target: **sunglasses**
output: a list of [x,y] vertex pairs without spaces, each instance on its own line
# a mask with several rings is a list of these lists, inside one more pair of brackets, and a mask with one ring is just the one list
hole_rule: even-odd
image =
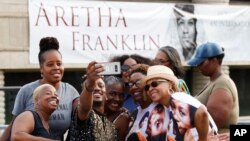
[[156,87],[160,84],[164,82],[169,82],[166,80],[159,80],[155,81],[152,81],[151,83],[144,86],[144,90],[147,91],[148,91],[151,86],[155,88]]
[[135,66],[136,64],[131,65],[131,66],[125,64],[121,66],[121,70],[124,72],[128,71],[131,67]]

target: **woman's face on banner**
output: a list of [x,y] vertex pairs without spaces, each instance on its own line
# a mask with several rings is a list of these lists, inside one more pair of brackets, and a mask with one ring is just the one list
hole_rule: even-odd
[[151,135],[152,136],[156,136],[161,134],[165,132],[166,130],[165,126],[164,128],[164,124],[165,114],[164,107],[160,107],[160,110],[155,107],[151,112],[149,119],[149,125],[148,125],[151,130],[150,129]]
[[180,15],[177,19],[177,29],[180,42],[183,48],[188,49],[194,48],[196,45],[195,40],[196,32],[195,34],[196,29],[195,31],[196,25],[195,20],[196,19],[187,17],[181,16]]
[[183,134],[187,131],[186,130],[192,127],[191,122],[190,113],[191,111],[189,109],[189,105],[187,104],[174,99],[172,99],[171,106],[173,110],[173,116],[177,123],[178,127],[179,130],[181,134]]

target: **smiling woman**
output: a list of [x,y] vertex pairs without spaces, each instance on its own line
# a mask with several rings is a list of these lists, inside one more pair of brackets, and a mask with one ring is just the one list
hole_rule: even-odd
[[123,108],[124,97],[124,93],[125,87],[124,83],[122,79],[114,76],[109,76],[104,79],[105,80],[106,88],[107,99],[105,103],[105,114],[106,114],[108,119],[115,124],[115,126],[118,131],[118,140],[120,141],[124,141],[126,136],[128,132],[128,127],[130,120],[130,118],[127,109]]
[[123,80],[125,84],[124,98],[124,102],[123,106],[129,110],[129,114],[130,113],[135,110],[138,105],[138,104],[134,102],[130,94],[129,93],[129,89],[128,85],[129,79],[129,73],[133,67],[137,64],[146,64],[151,65],[152,63],[151,59],[149,58],[147,58],[137,54],[133,54],[129,55],[130,54],[126,54],[119,56],[115,56],[109,60],[111,61],[109,62],[116,62],[116,61],[121,63],[121,66],[122,72],[120,76]]
[[24,140],[22,141],[29,140],[41,140],[51,141],[53,140],[49,140],[53,138],[50,133],[49,120],[51,114],[56,110],[58,105],[59,105],[59,98],[56,92],[56,90],[52,85],[48,84],[43,84],[36,88],[33,95],[33,99],[36,111],[26,111],[17,116],[13,123],[12,130],[11,140],[14,141],[19,141]]
[[[40,40],[39,46],[40,50],[38,55],[40,71],[41,75],[41,79],[31,82],[23,86],[19,91],[16,97],[14,107],[12,112],[13,116],[13,119],[21,113],[27,110],[35,110],[34,104],[32,100],[32,94],[35,89],[39,86],[43,84],[49,84],[54,86],[60,99],[59,109],[58,107],[52,114],[49,122],[50,128],[50,134],[54,137],[52,139],[63,140],[64,134],[70,125],[71,115],[73,107],[77,106],[79,94],[75,88],[71,85],[62,81],[64,73],[64,68],[62,60],[62,56],[59,50],[59,44],[58,40],[54,37],[45,37]],[[11,124],[4,132],[0,140],[5,140],[9,137]]]

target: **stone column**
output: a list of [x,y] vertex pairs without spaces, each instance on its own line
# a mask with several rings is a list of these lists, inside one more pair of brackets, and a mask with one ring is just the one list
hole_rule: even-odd
[[[0,91],[0,124],[5,124],[5,95],[4,91]],[[0,71],[0,87],[3,87],[4,85],[4,72],[2,71]]]

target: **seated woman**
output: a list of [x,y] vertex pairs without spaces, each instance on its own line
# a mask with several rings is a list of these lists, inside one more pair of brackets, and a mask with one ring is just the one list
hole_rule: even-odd
[[67,139],[69,141],[117,141],[117,133],[114,124],[108,120],[104,113],[104,105],[107,98],[105,84],[103,80],[103,76],[97,75],[104,70],[103,66],[93,61],[88,66],[86,70],[87,72],[86,80],[84,81],[83,86],[84,88],[80,96],[80,101],[78,107],[74,109],[71,126],[70,126]]
[[52,141],[50,132],[49,123],[49,119],[51,115],[57,108],[59,103],[59,99],[57,93],[56,95],[56,90],[52,85],[48,84],[43,84],[36,88],[33,93],[33,100],[35,107],[35,111],[26,111],[17,116],[13,123],[11,135],[11,140],[14,141]]
[[106,91],[107,99],[105,103],[105,113],[108,119],[115,124],[115,126],[118,132],[118,140],[120,141],[124,141],[126,136],[128,132],[128,127],[130,120],[129,114],[127,109],[123,108],[124,96],[125,85],[122,79],[118,77],[112,76],[108,76],[104,78],[104,80],[106,87]]

